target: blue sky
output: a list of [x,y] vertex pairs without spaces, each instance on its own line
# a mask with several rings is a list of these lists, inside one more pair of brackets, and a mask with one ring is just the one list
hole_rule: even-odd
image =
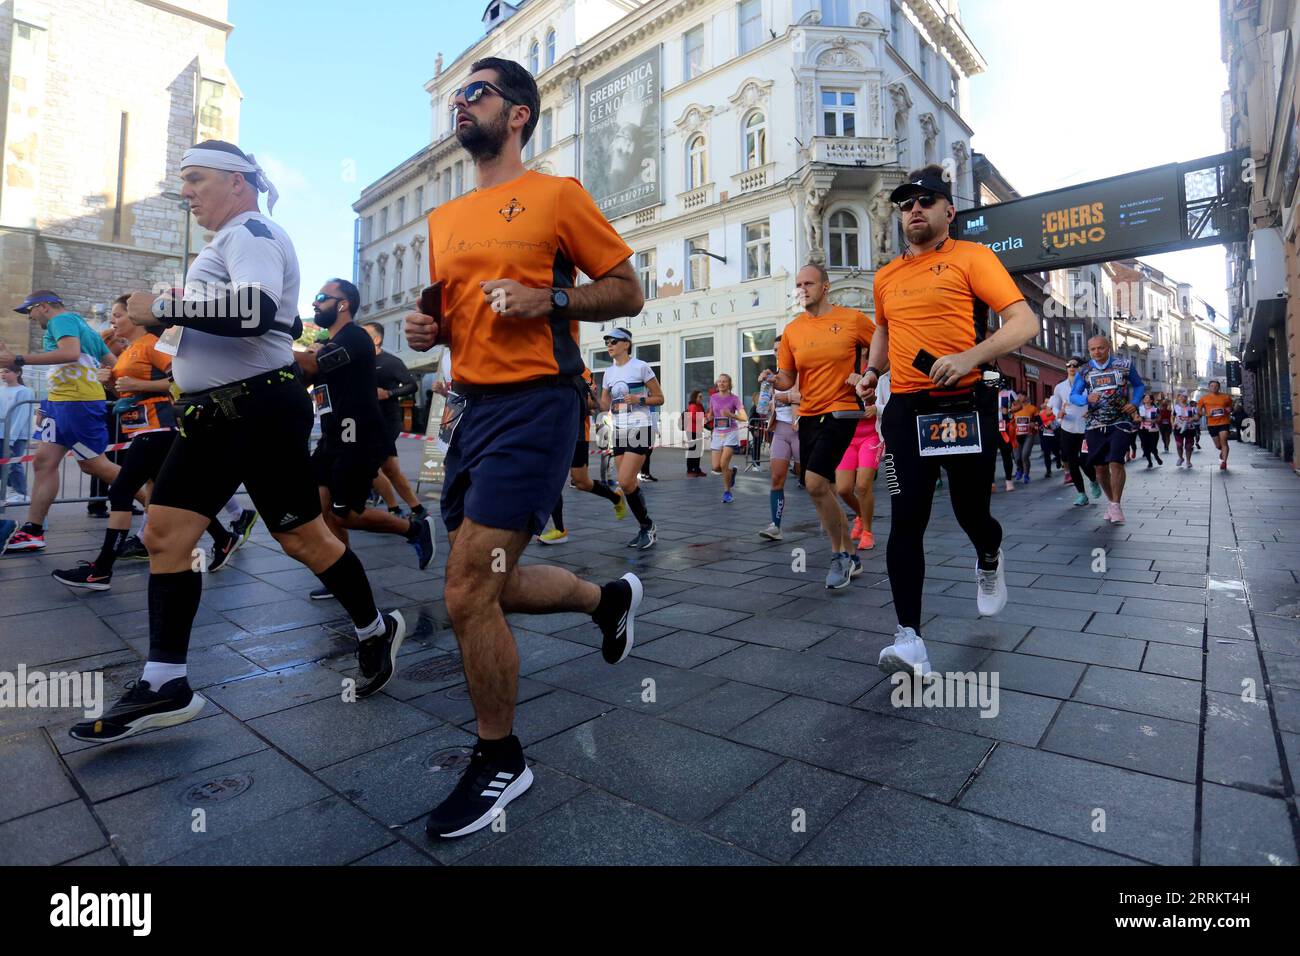
[[[1218,111],[1227,76],[1219,56],[1218,0],[986,0],[963,0],[960,11],[969,34],[990,65],[987,73],[972,79],[968,118],[975,131],[973,142],[1025,194],[1170,162],[1198,158],[1225,149]],[[432,75],[438,51],[447,63],[481,36],[482,0],[383,0],[363,8],[351,0],[231,0],[229,17],[234,26],[226,57],[242,90],[241,145],[255,152],[282,193],[276,216],[295,240],[303,276],[304,306],[319,285],[332,275],[350,276],[354,216],[350,208],[362,188],[428,143],[431,113],[423,85]],[[1225,308],[1223,252],[1214,247],[1148,258],[1153,265],[1186,282],[1217,309]]]

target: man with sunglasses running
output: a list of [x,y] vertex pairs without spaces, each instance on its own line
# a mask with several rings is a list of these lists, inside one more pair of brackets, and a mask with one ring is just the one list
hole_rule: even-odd
[[1091,359],[1075,378],[1070,395],[1070,402],[1086,409],[1086,440],[1088,447],[1087,463],[1096,469],[1097,478],[1109,502],[1104,519],[1114,524],[1124,524],[1125,520],[1121,505],[1126,480],[1125,463],[1136,426],[1134,419],[1146,388],[1130,358],[1112,355],[1110,340],[1103,334],[1091,338],[1088,343]]
[[[983,386],[979,368],[1025,344],[1038,330],[1038,322],[1013,280],[991,250],[980,244],[949,239],[949,228],[956,210],[942,168],[934,164],[912,173],[889,197],[898,204],[908,249],[877,272],[874,288],[876,327],[869,354],[869,366],[858,385],[858,394],[873,402],[880,371],[888,359],[892,393],[879,424],[887,451],[882,467],[890,490],[892,523],[887,548],[887,566],[898,622],[894,644],[883,649],[878,662],[883,671],[929,672],[929,662],[920,631],[925,564],[924,539],[941,465],[947,471],[952,510],[976,551],[977,603],[980,615],[998,614],[1007,601],[1001,527],[990,515],[990,482],[997,450],[998,416],[996,385]],[[1003,316],[1002,326],[992,335],[978,342],[974,317],[979,302]]]
[[[479,734],[468,766],[454,790],[429,816],[425,831],[434,838],[462,836],[489,825],[533,781],[513,726],[520,662],[506,613],[585,612],[601,627],[604,660],[616,664],[631,650],[642,586],[635,574],[599,587],[560,567],[517,563],[531,536],[543,528],[568,476],[586,395],[577,324],[638,314],[644,300],[625,244],[576,180],[526,171],[520,156],[539,119],[539,94],[533,77],[518,62],[488,57],[472,64],[467,84],[452,95],[456,137],[475,161],[477,189],[429,213],[429,273],[442,298],[435,315],[407,314],[406,337],[413,350],[426,351],[437,342],[450,342],[455,394],[463,398],[443,429],[449,433],[441,507],[450,542],[445,591],[447,609],[462,655]],[[575,281],[579,269],[594,281],[579,287]]]

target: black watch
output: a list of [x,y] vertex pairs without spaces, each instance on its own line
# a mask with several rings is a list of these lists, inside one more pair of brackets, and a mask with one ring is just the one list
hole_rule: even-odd
[[15,355],[13,362],[13,369],[20,369],[24,367],[26,363],[23,355]]
[[863,374],[870,373],[875,375],[878,380],[881,376],[881,371],[873,366],[869,366],[865,369]]
[[568,293],[561,289],[552,289],[551,294],[551,304],[553,310],[564,310],[569,307],[570,301]]

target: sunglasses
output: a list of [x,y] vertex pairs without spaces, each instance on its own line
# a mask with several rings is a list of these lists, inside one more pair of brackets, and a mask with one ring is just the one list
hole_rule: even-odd
[[939,198],[936,194],[922,194],[922,195],[911,197],[898,204],[899,209],[905,213],[910,212],[918,202],[923,209],[929,209],[933,207]]
[[472,82],[467,85],[452,92],[448,102],[449,109],[453,111],[456,109],[456,100],[462,97],[467,104],[476,103],[486,92],[491,92],[512,103],[519,104],[519,101],[509,96],[496,85],[488,81],[482,80]]
[[329,301],[342,301],[344,297],[332,296],[323,293],[318,293],[314,298],[314,303],[323,303]]

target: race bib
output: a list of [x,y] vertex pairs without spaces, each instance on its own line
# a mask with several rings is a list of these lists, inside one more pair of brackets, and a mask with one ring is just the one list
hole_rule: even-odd
[[333,412],[328,387],[325,383],[311,388],[311,394],[314,405],[315,413],[318,417]]
[[1121,377],[1117,371],[1097,371],[1089,375],[1089,386],[1092,391],[1104,393],[1109,393],[1120,387],[1122,383]]
[[462,416],[465,406],[465,396],[453,391],[448,393],[439,430],[436,446],[439,451],[445,454],[449,449],[453,434]]
[[1147,431],[1158,431],[1158,422],[1153,419],[1144,419],[1142,423],[1142,428]]
[[179,346],[184,328],[180,326],[172,326],[163,332],[154,346],[155,350],[174,357],[178,354]]
[[928,457],[980,453],[982,449],[979,419],[976,411],[958,413],[942,413],[917,416],[918,443],[920,457]]
[[121,427],[125,430],[143,428],[149,425],[147,406],[137,405],[121,413],[119,420]]
[[1211,409],[1209,418],[1214,421],[1226,420],[1228,416],[1227,409],[1218,406],[1217,408]]

